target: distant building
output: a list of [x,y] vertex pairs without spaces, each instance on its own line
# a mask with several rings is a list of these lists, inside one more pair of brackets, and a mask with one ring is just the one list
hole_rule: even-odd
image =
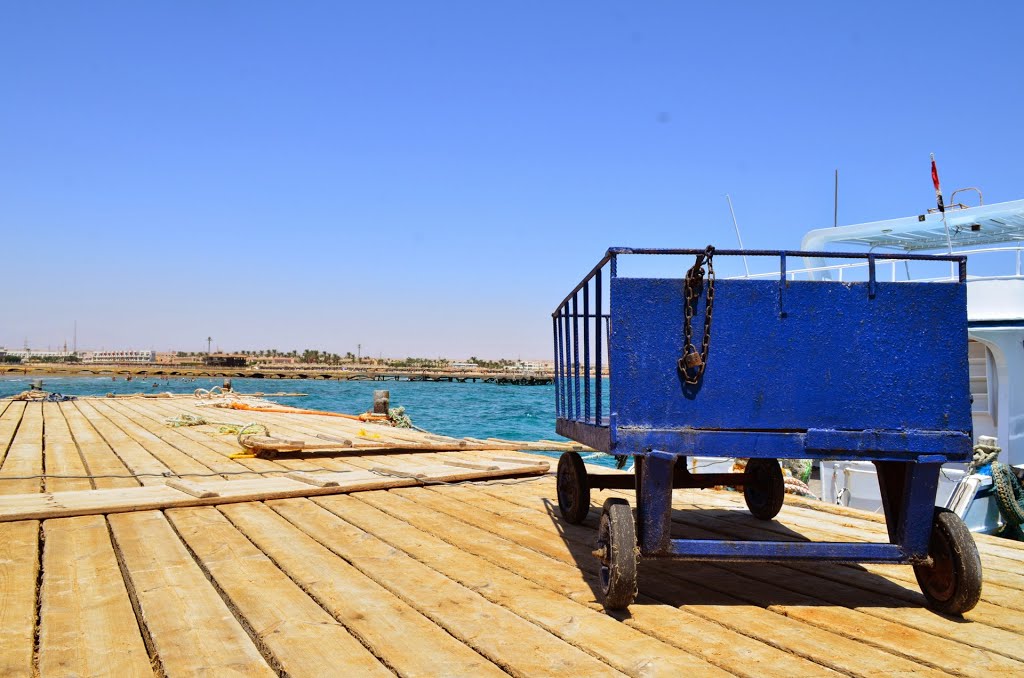
[[450,367],[453,369],[459,369],[466,370],[479,369],[479,366],[475,362],[461,361],[450,362]]
[[82,362],[89,364],[149,364],[155,362],[155,352],[150,350],[121,350],[109,351],[103,350],[101,351],[87,351],[82,354]]
[[46,359],[65,359],[74,355],[74,352],[64,351],[46,351],[27,348],[25,349],[6,349],[6,355],[19,357],[26,361]]
[[519,361],[514,364],[505,366],[505,371],[526,372],[548,371],[554,368],[550,362],[542,361]]
[[258,366],[268,366],[289,365],[298,364],[298,358],[286,356],[260,356],[258,357],[252,357],[253,363]]
[[218,367],[246,367],[248,357],[242,354],[212,354],[203,356],[202,360],[204,365]]

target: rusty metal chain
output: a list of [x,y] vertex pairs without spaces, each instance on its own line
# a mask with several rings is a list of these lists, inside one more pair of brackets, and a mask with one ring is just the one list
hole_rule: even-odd
[[[704,253],[697,255],[695,263],[687,272],[684,279],[684,344],[683,355],[678,362],[678,370],[688,384],[695,385],[700,381],[707,363],[710,340],[713,311],[715,274],[712,261],[715,248],[709,244]],[[707,293],[705,307],[704,330],[701,349],[699,353],[692,342],[692,318],[696,312],[698,299],[704,284],[705,263],[707,267]]]

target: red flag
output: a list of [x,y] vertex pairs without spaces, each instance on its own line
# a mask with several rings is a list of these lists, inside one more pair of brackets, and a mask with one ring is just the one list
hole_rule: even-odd
[[931,170],[933,183],[936,193],[937,205],[940,212],[944,214],[944,203],[940,186],[939,176],[938,175],[936,162],[933,154],[931,154]]

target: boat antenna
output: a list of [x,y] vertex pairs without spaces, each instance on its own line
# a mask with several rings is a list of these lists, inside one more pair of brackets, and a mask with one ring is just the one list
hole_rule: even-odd
[[834,227],[837,227],[838,199],[838,167],[835,171],[834,196]]
[[[726,194],[727,199],[738,242],[740,250],[744,249],[741,236],[740,231],[731,199],[730,195]],[[750,278],[750,273],[746,255],[743,255],[743,262],[746,273],[745,277]]]

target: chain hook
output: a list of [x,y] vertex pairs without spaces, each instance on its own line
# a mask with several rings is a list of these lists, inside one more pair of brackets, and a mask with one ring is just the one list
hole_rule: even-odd
[[[688,384],[695,385],[700,381],[707,364],[713,309],[715,275],[713,265],[714,246],[708,245],[703,253],[696,255],[695,263],[687,272],[684,278],[684,344],[683,355],[678,361],[678,370]],[[705,265],[707,266],[707,294],[705,304],[704,330],[700,352],[692,343],[692,319],[697,310],[697,302],[704,285]]]

